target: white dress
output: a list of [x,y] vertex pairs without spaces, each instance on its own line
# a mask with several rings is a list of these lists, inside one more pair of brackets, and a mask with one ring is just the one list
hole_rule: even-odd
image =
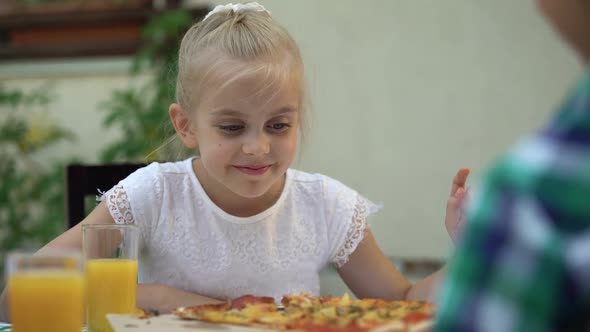
[[193,170],[191,159],[173,163],[153,163],[136,171],[102,196],[116,223],[137,223],[140,233],[139,282],[163,284],[217,299],[232,298],[247,294],[279,298],[286,294],[306,292],[319,296],[319,271],[329,263],[343,265],[362,239],[367,225],[366,218],[378,209],[375,205],[352,189],[333,179],[319,174],[310,174],[290,169],[287,173],[286,182],[279,199],[273,206],[257,215],[245,218],[230,215],[214,204],[206,194]]

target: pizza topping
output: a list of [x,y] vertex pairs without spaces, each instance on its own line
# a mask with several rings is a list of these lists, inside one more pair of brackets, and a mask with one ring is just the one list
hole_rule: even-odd
[[416,323],[421,321],[426,320],[431,318],[431,316],[423,313],[421,312],[412,312],[405,316],[404,315],[403,321],[407,323]]
[[246,295],[231,301],[231,308],[236,309],[242,309],[248,305],[255,304],[275,304],[275,302],[274,298],[270,297],[258,297],[251,295]]
[[359,332],[428,331],[431,325],[434,307],[431,303],[415,301],[389,301],[381,299],[368,299],[356,300],[345,294],[342,298],[326,297],[319,298],[306,294],[284,296],[280,309],[275,303],[274,299],[247,295],[226,303],[213,305],[205,305],[188,308],[179,308],[175,313],[183,319],[196,319],[214,323],[246,325],[285,331],[290,330],[297,330],[315,332]]

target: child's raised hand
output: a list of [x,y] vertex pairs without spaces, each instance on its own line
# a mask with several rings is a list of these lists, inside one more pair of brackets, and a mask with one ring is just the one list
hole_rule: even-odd
[[470,170],[467,168],[460,168],[454,178],[452,184],[450,196],[447,201],[445,224],[447,231],[454,243],[457,240],[461,233],[464,223],[464,204],[469,193],[465,186]]

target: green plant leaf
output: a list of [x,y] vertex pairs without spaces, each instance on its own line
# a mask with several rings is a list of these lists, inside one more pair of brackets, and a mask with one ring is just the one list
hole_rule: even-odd
[[[25,246],[40,246],[59,234],[64,230],[64,161],[51,164],[37,164],[30,156],[31,152],[43,150],[54,144],[75,140],[74,133],[58,124],[49,124],[40,120],[33,124],[30,118],[55,100],[47,83],[39,86],[30,91],[0,86],[0,107],[7,110],[6,116],[0,118],[0,178],[0,230],[0,260],[4,257],[7,251]],[[31,130],[36,130],[33,136]],[[3,268],[0,263],[0,273]]]
[[105,148],[100,155],[103,162],[126,161],[142,161],[149,155],[152,160],[167,154],[163,151],[153,154],[169,135],[169,123],[167,109],[175,97],[175,81],[177,68],[176,64],[180,37],[193,24],[193,18],[187,10],[177,10],[161,14],[154,17],[147,23],[142,32],[143,43],[141,48],[136,54],[130,67],[130,72],[136,74],[146,69],[150,69],[151,78],[144,84],[138,87],[114,90],[109,100],[101,103],[100,109],[104,112],[103,125],[108,128],[118,128],[124,133],[122,137]]

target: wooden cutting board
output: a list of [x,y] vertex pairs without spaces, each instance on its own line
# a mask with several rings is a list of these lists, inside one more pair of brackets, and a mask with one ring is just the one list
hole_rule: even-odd
[[203,322],[182,320],[173,315],[162,315],[146,319],[139,319],[129,315],[108,314],[107,316],[115,332],[182,332],[193,331],[216,332],[261,332],[259,331],[269,332],[269,330],[229,325],[208,324]]

